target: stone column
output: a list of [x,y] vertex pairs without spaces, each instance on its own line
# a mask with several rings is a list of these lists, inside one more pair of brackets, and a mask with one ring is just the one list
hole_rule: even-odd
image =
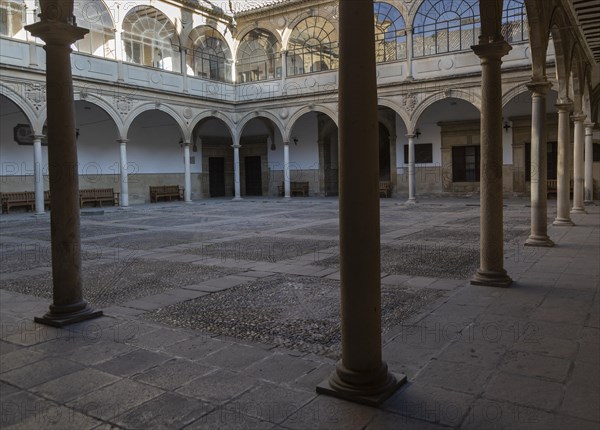
[[42,317],[35,317],[36,322],[59,327],[102,315],[102,311],[94,311],[83,298],[81,272],[80,216],[74,103],[70,56],[71,52],[70,46],[76,41],[82,39],[88,30],[77,27],[73,24],[73,2],[54,3],[42,1],[41,21],[26,27],[34,36],[39,37],[46,43],[44,49],[47,55],[46,76],[48,122],[48,152],[51,193],[51,237],[53,292],[53,301],[48,312]]
[[[114,32],[115,34],[115,58],[117,62],[117,82],[124,82],[124,69],[123,62],[124,52],[124,48],[122,40],[122,28],[115,28]],[[119,7],[117,3],[117,8]]]
[[511,49],[509,44],[502,40],[495,42],[476,45],[472,47],[476,55],[481,59],[482,75],[482,92],[480,168],[480,267],[472,279],[470,284],[498,287],[508,287],[512,282],[503,267],[504,258],[503,247],[503,192],[502,169],[503,165],[502,134],[502,113],[501,60]]
[[343,1],[339,3],[340,29],[339,111],[340,155],[340,253],[342,356],[332,376],[317,387],[317,392],[372,405],[380,404],[394,392],[405,379],[404,375],[397,377],[389,372],[381,357],[380,232],[378,146],[364,144],[378,141],[377,94],[375,66],[373,11],[372,2],[360,1]]
[[188,203],[192,201],[191,196],[191,171],[190,148],[190,142],[185,142],[184,145],[184,201]]
[[585,160],[584,203],[589,204],[593,202],[593,131],[594,123],[588,123],[590,122],[584,124],[585,130]]
[[570,217],[570,173],[569,164],[570,142],[570,115],[573,105],[570,100],[565,100],[555,105],[558,111],[558,132],[557,177],[557,215],[553,225],[556,226],[572,226],[574,225]]
[[584,180],[583,176],[584,160],[584,143],[585,137],[584,122],[586,118],[586,115],[579,113],[573,116],[574,126],[574,154],[573,158],[574,166],[573,206],[571,212],[572,213],[586,213],[584,206],[583,200],[584,188],[583,190]]
[[35,214],[45,214],[44,197],[44,187],[43,168],[42,143],[43,135],[33,135],[33,146],[34,152],[33,156],[34,166],[34,174],[35,208]]
[[287,52],[289,51],[283,50],[282,49],[281,54],[282,69],[281,84],[281,94],[286,96],[287,92],[286,84],[287,74]]
[[180,49],[180,64],[182,77],[183,83],[182,81],[183,93],[186,93],[185,94],[189,93],[189,78],[187,72],[187,49],[182,47]]
[[396,134],[390,134],[389,138],[390,152],[390,179],[392,186],[392,196],[396,195],[398,190],[397,169],[397,148],[396,144],[397,138]]
[[415,168],[415,147],[414,140],[416,136],[415,134],[407,134],[408,142],[408,158],[409,156],[408,165],[408,181],[409,195],[407,203],[412,204],[417,203],[416,196]]
[[241,200],[241,193],[240,170],[240,150],[241,146],[239,143],[239,139],[237,136],[235,142],[232,146],[234,150],[234,192],[235,194],[233,200]]
[[291,197],[291,185],[290,168],[289,145],[289,141],[284,141],[284,179],[283,177],[284,185],[284,197],[288,199]]
[[545,81],[530,82],[527,86],[532,93],[532,119],[531,142],[531,234],[524,244],[527,246],[550,247],[554,246],[547,233],[547,136],[546,113],[546,96],[551,86],[550,82]]
[[407,80],[414,80],[413,73],[413,53],[412,49],[413,43],[413,27],[407,27],[406,30],[407,40],[406,44],[407,56]]
[[128,195],[129,197],[128,186],[128,170],[127,151],[127,147],[128,139],[119,139],[118,142],[120,145],[120,204],[121,208],[125,208],[129,207],[129,202]]

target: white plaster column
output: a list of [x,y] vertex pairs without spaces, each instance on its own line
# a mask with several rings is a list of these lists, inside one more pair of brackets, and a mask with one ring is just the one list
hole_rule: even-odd
[[584,124],[585,130],[585,167],[584,194],[584,202],[589,204],[593,202],[593,131],[594,123],[588,122]]
[[235,142],[232,146],[234,150],[234,192],[235,194],[233,200],[241,200],[241,192],[240,169],[240,150],[241,146],[239,143],[239,137],[235,137]]
[[482,75],[481,144],[480,185],[480,267],[472,279],[470,284],[497,287],[507,287],[513,282],[504,269],[503,216],[503,189],[502,170],[503,166],[502,129],[502,85],[501,69],[502,59],[511,49],[510,45],[503,40],[499,40],[495,42],[483,43],[471,47],[481,61]]
[[574,126],[574,154],[573,158],[574,168],[573,205],[571,213],[586,213],[583,202],[584,198],[584,176],[584,151],[585,131],[584,122],[586,118],[586,115],[578,113],[573,116]]
[[342,356],[330,378],[317,386],[317,392],[372,405],[379,405],[392,394],[406,378],[403,374],[396,376],[389,372],[386,364],[382,361],[381,342],[380,240],[380,203],[379,196],[378,145],[365,145],[365,142],[377,142],[378,125],[373,12],[373,2],[361,1],[340,1],[339,6],[340,67],[339,74],[340,195],[339,199]]
[[42,39],[45,43],[46,59],[46,70],[48,141],[49,141],[48,154],[51,195],[51,245],[53,292],[53,301],[48,312],[42,317],[34,317],[35,322],[58,327],[101,316],[103,311],[96,311],[83,299],[82,281],[78,168],[77,149],[75,131],[75,117],[71,63],[71,45],[76,41],[82,39],[89,31],[74,25],[73,2],[61,2],[41,1],[41,21],[25,27],[31,34]]
[[188,92],[189,94],[189,78],[187,72],[187,49],[182,47],[180,47],[180,63],[181,71],[183,82],[183,93],[187,94]]
[[45,210],[44,203],[44,187],[43,168],[42,143],[43,135],[33,135],[33,146],[34,174],[35,210],[36,214],[44,214]]
[[184,201],[188,203],[192,201],[191,196],[191,172],[190,149],[190,142],[184,142],[184,197]]
[[124,81],[124,67],[123,65],[124,49],[122,41],[122,30],[120,26],[114,29],[115,41],[115,58],[117,62],[117,81],[122,82]]
[[120,207],[125,208],[129,207],[128,190],[128,170],[127,151],[127,147],[128,139],[120,139],[116,141],[119,143],[120,151],[119,169],[120,175]]
[[287,93],[286,85],[287,73],[287,57],[288,51],[282,49],[281,54],[282,71],[281,82],[281,91],[282,95],[286,95]]
[[408,142],[408,154],[409,158],[408,163],[408,181],[409,195],[407,203],[412,204],[417,202],[416,198],[415,163],[415,145],[414,140],[416,136],[415,134],[407,134]]
[[553,223],[554,226],[572,226],[574,225],[570,217],[570,166],[569,162],[570,144],[570,113],[574,104],[568,99],[556,104],[558,115],[558,138],[557,171],[557,213],[556,218]]
[[284,141],[284,181],[284,197],[288,200],[291,196],[291,185],[290,168],[289,145],[289,141]]
[[546,112],[546,96],[552,85],[547,80],[532,82],[526,85],[532,94],[532,119],[531,142],[531,233],[525,243],[526,246],[551,247],[554,246],[547,233],[547,135]]

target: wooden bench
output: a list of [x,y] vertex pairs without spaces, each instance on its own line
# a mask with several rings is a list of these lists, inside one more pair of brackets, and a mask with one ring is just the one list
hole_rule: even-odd
[[387,198],[391,197],[392,186],[390,181],[380,181],[379,184],[379,195]]
[[20,192],[1,193],[1,197],[2,213],[10,213],[10,209],[14,207],[24,207],[28,210],[34,211],[35,207],[35,193],[31,191],[24,191]]
[[[547,197],[548,197],[553,194],[557,196],[557,180],[555,179],[548,179],[547,182]],[[574,182],[572,179],[570,182],[570,194],[573,194]]]
[[[300,182],[294,181],[290,183],[290,195],[292,196],[297,195],[301,195],[305,197],[309,196],[309,182]],[[283,182],[282,185],[278,186],[278,190],[279,196],[284,196],[285,192],[285,186]]]
[[79,190],[80,209],[81,207],[82,209],[85,203],[94,203],[94,206],[102,206],[102,203],[108,203],[116,207],[119,203],[119,193],[115,192],[111,187],[106,189],[83,189]]
[[161,186],[149,186],[150,196],[150,202],[158,202],[160,198],[167,199],[171,202],[174,197],[178,200],[184,200],[184,188],[178,185],[165,185]]

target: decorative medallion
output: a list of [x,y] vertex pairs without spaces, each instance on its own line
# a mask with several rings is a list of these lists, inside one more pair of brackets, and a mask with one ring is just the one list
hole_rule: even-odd
[[282,108],[279,113],[279,115],[282,119],[286,119],[289,115],[289,110],[286,108]]
[[25,97],[36,110],[39,110],[46,102],[46,89],[45,85],[37,84],[28,84],[25,89]]
[[193,112],[191,108],[189,107],[185,107],[183,111],[183,116],[187,119],[191,119],[192,115],[193,117]]
[[132,106],[132,102],[130,98],[123,96],[121,96],[115,100],[115,105],[117,110],[122,116],[126,116],[131,110]]
[[405,108],[407,112],[412,113],[414,110],[417,104],[417,98],[415,94],[409,93],[402,97],[403,105],[404,109]]

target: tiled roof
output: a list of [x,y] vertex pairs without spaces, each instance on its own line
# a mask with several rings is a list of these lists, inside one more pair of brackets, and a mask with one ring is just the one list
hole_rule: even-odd
[[274,5],[284,3],[291,1],[292,0],[232,0],[231,2],[234,13],[247,12],[253,10],[259,9],[265,7]]

